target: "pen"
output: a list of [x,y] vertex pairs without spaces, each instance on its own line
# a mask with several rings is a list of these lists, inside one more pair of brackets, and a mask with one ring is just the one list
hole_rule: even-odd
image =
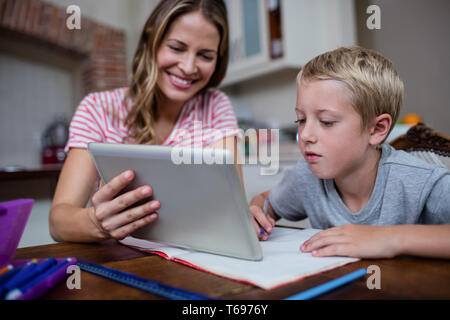
[[56,259],[54,258],[49,258],[38,264],[33,263],[35,267],[23,271],[27,273],[22,276],[18,276],[14,281],[9,282],[5,285],[5,289],[7,290],[11,290],[19,287],[26,284],[28,282],[33,280],[33,279],[41,274],[51,267],[52,265],[56,264]]
[[[19,299],[23,300],[28,299],[32,299],[41,295],[51,288],[63,278],[65,277],[66,273],[66,268],[71,264],[76,264],[76,259],[72,258],[68,258],[52,266],[44,272],[39,275],[29,282],[24,284],[20,287],[15,288],[9,291],[5,296],[5,300],[15,300]],[[56,262],[56,259],[53,261]]]
[[5,283],[21,270],[24,267],[16,267],[1,275],[0,276],[0,297],[2,292],[3,284]]
[[0,296],[4,291],[8,291],[13,288],[14,288],[19,285],[28,280],[32,277],[29,276],[33,273],[34,270],[37,266],[37,261],[38,260],[34,259],[30,262],[23,268],[4,283],[4,285],[0,286]]
[[285,300],[306,300],[314,298],[327,292],[335,289],[357,279],[362,277],[366,275],[366,269],[362,268],[358,270],[346,275],[325,283],[316,287],[307,290],[297,294],[284,299]]
[[[268,205],[269,197],[266,196],[264,201],[264,205],[263,210],[264,213],[267,217],[268,211]],[[260,234],[262,235],[264,234],[264,230],[262,226],[260,229]]]
[[13,269],[13,266],[10,264],[2,268],[0,268],[0,275],[1,275]]
[[34,278],[39,276],[40,274],[44,272],[57,262],[55,258],[49,258],[38,264],[36,263],[34,258],[30,264],[19,274],[10,280],[3,286],[3,290],[9,292],[12,290],[24,285],[28,282],[33,280]]

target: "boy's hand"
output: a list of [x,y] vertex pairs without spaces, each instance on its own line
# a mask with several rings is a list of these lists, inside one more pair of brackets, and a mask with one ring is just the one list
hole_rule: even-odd
[[390,232],[389,227],[383,226],[370,226],[349,224],[328,229],[317,233],[304,243],[299,249],[303,252],[311,252],[313,256],[346,256],[362,258],[391,258],[397,255],[393,238],[394,235]]
[[264,214],[263,209],[261,206],[254,204],[250,205],[249,209],[253,219],[253,224],[259,240],[267,240],[269,235],[273,228],[275,224],[275,220],[268,215]]

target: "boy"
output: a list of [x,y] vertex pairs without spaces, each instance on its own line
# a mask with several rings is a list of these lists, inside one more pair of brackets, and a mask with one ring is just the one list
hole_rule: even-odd
[[[391,62],[376,52],[358,47],[343,47],[317,56],[305,65],[297,78],[298,88],[295,112],[297,116],[299,144],[303,157],[296,166],[286,171],[282,180],[276,187],[253,198],[250,204],[250,209],[258,235],[263,240],[267,240],[276,219],[282,217],[292,221],[309,217],[313,228],[328,229],[319,232],[301,246],[300,250],[316,256],[342,255],[368,258],[393,257],[400,254],[410,254],[435,257],[450,257],[450,225],[439,225],[450,223],[450,174],[446,169],[428,164],[402,151],[398,151],[383,143],[398,117],[403,98],[403,84]],[[262,212],[264,200],[269,195],[268,216]],[[260,226],[266,231],[263,235],[259,234]],[[425,224],[437,224],[432,227]]]

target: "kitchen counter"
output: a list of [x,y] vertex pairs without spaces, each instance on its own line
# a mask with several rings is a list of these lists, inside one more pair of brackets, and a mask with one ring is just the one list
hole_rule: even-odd
[[24,167],[4,168],[0,169],[0,181],[15,180],[40,179],[57,179],[63,166],[60,164],[55,164],[53,165],[43,165],[35,167],[29,168]]

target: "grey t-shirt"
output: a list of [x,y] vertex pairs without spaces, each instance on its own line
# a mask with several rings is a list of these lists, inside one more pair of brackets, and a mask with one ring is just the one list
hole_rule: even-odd
[[270,202],[274,210],[279,216],[289,220],[296,221],[309,217],[311,224],[313,228],[324,229],[345,224],[384,225],[407,224],[441,224],[450,223],[450,173],[447,169],[430,164],[403,151],[397,151],[385,143],[382,148],[382,154],[379,164],[374,189],[368,202],[362,210],[356,213],[349,210],[340,197],[335,187],[333,179],[320,179],[313,175],[304,159],[300,160],[294,167],[287,169],[281,182],[270,191]]

